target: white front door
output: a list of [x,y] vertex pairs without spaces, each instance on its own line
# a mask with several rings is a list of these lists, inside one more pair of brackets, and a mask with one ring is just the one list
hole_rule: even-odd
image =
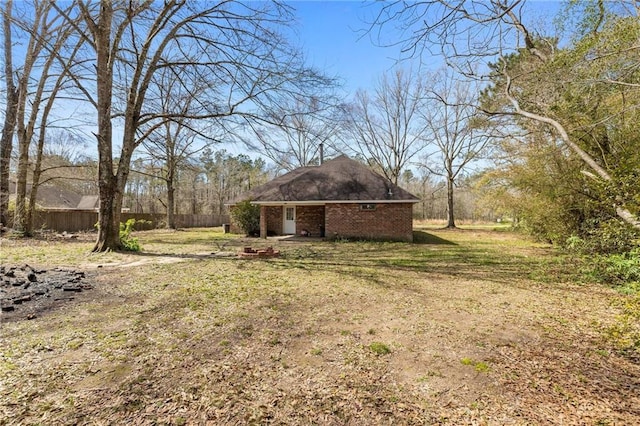
[[284,206],[284,217],[283,234],[296,234],[295,215],[295,206]]

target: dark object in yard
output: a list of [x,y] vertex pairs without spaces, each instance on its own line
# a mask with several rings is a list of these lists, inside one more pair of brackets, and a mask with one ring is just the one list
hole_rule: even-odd
[[237,255],[242,258],[261,258],[276,257],[280,255],[280,253],[278,250],[274,250],[272,247],[268,247],[265,249],[254,249],[250,247],[245,247],[242,252]]
[[91,278],[83,271],[56,268],[48,270],[38,270],[28,265],[17,267],[4,265],[0,265],[0,322],[23,319],[31,319],[37,317],[39,313],[47,311],[54,305],[74,299],[74,295],[93,288],[92,283],[86,281]]

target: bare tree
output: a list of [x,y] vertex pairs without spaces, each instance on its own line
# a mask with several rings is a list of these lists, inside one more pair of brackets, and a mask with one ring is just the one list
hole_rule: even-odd
[[157,73],[157,80],[154,85],[157,95],[157,110],[172,118],[161,122],[159,126],[154,126],[153,130],[142,143],[144,150],[143,159],[148,158],[153,163],[160,164],[156,177],[165,182],[166,186],[166,197],[167,227],[175,230],[176,191],[177,175],[181,167],[187,164],[190,158],[196,155],[211,143],[218,142],[213,136],[213,122],[209,120],[202,120],[198,122],[194,119],[189,117],[193,110],[192,105],[198,102],[198,97],[206,95],[206,82],[196,80],[189,84],[190,89],[186,91],[185,86],[189,75],[179,77],[177,70],[164,69]]
[[13,139],[14,135],[18,101],[18,94],[15,81],[13,62],[13,52],[11,27],[12,10],[13,4],[12,0],[5,0],[2,6],[3,36],[4,64],[4,76],[6,88],[6,101],[5,114],[0,142],[0,226],[6,225],[9,220],[9,184],[11,155],[13,148]]
[[[442,192],[446,192],[446,185],[443,181],[434,179],[433,173],[423,164],[419,164],[414,168],[405,170],[401,176],[401,186],[405,189],[414,194],[421,200],[414,205],[414,218],[423,220],[437,218],[437,212],[439,207],[437,201],[442,197],[436,195]],[[446,211],[443,207],[442,211]]]
[[269,121],[255,124],[249,123],[251,130],[248,136],[243,136],[245,144],[251,149],[259,152],[271,160],[281,169],[288,170],[319,163],[324,155],[330,156],[334,153],[341,150],[339,146],[344,132],[344,107],[335,96],[328,93],[320,93],[303,99],[297,98],[278,104],[269,114]]
[[[27,46],[23,55],[24,60],[16,74],[18,98],[16,116],[16,127],[18,139],[18,154],[14,229],[26,236],[32,235],[32,219],[41,173],[41,165],[49,117],[59,92],[67,80],[69,67],[68,62],[58,60],[74,29],[54,9],[49,1],[35,1],[26,16],[13,18],[13,27],[28,36]],[[30,155],[34,141],[36,146],[36,160],[33,164]],[[27,205],[27,187],[30,176],[32,185],[29,198],[31,202]],[[79,47],[78,44],[70,56],[71,60]]]
[[[18,158],[16,172],[16,192],[15,213],[13,228],[27,236],[32,233],[32,218],[41,171],[40,169],[48,119],[59,91],[65,82],[67,67],[65,63],[60,61],[60,54],[67,44],[72,29],[53,8],[50,2],[36,0],[31,4],[24,3],[22,8],[14,9],[11,1],[5,3],[3,17],[5,37],[5,70],[7,85],[7,106],[2,147],[6,159],[2,163],[2,173],[5,179],[0,179],[0,193],[5,194],[0,198],[7,199],[8,172],[13,135],[17,134],[18,146]],[[11,43],[12,32],[27,41],[21,50]],[[37,132],[36,161],[32,162],[30,156]],[[29,178],[31,182],[30,204],[27,204],[27,190]],[[7,209],[6,202],[2,208],[6,221]]]
[[491,138],[484,129],[473,124],[480,111],[476,109],[478,89],[468,81],[457,80],[450,72],[443,70],[433,75],[429,91],[426,107],[421,110],[421,115],[433,141],[429,146],[434,148],[428,155],[427,166],[432,173],[443,177],[446,182],[447,192],[447,228],[455,228],[454,207],[454,189],[458,179],[473,161],[479,159]]
[[[78,84],[97,111],[100,198],[99,233],[94,251],[120,250],[119,225],[123,195],[134,151],[162,122],[173,119],[173,113],[161,113],[146,108],[154,76],[160,69],[167,69],[197,75],[206,83],[207,95],[198,97],[193,110],[182,116],[194,119],[211,119],[242,116],[254,119],[264,117],[263,111],[283,93],[300,92],[322,80],[321,76],[305,67],[296,51],[277,31],[278,27],[288,24],[291,17],[289,8],[278,3],[234,2],[190,2],[182,0],[168,0],[162,3],[151,1],[136,2],[103,0],[99,3],[79,2],[77,13],[85,23],[79,29],[95,53],[95,86],[90,88],[85,80],[77,79]],[[114,158],[112,118],[118,119],[123,134],[120,152]]]
[[[603,182],[612,182],[612,175],[594,156],[582,148],[568,130],[567,122],[545,107],[552,104],[525,102],[527,91],[513,84],[523,76],[515,73],[509,64],[514,55],[524,54],[538,64],[524,74],[530,74],[533,68],[541,69],[554,65],[554,60],[559,58],[555,37],[544,37],[529,27],[523,19],[527,12],[525,0],[470,0],[464,1],[427,0],[414,2],[398,1],[383,4],[369,30],[375,31],[387,26],[400,27],[402,36],[398,39],[386,42],[401,46],[406,56],[421,57],[423,53],[438,54],[452,67],[465,76],[481,80],[502,81],[495,88],[507,103],[500,108],[485,109],[485,113],[494,116],[511,116],[535,122],[553,129],[556,135],[587,167],[586,173]],[[601,32],[601,26],[608,15],[604,6],[625,8],[620,16],[638,16],[637,4],[630,2],[599,2],[597,12],[589,27],[590,34],[597,38]],[[609,77],[609,82],[599,77],[590,76],[581,83],[593,88],[593,83],[605,83],[609,85],[623,85],[630,84],[623,79],[630,73],[619,73],[623,78],[612,78],[605,68],[603,75]],[[640,220],[624,206],[627,199],[614,205],[617,216],[633,226],[640,229]],[[595,59],[595,49],[584,49],[583,55],[578,55],[573,70],[579,70]],[[564,75],[557,75],[570,85],[576,77],[574,73],[565,71]],[[638,50],[636,39],[623,54]],[[498,66],[490,67],[491,62]]]
[[350,113],[349,128],[354,143],[350,148],[357,154],[361,155],[383,173],[391,181],[396,184],[403,170],[409,165],[410,161],[424,149],[425,127],[421,125],[419,113],[427,90],[423,81],[419,75],[410,71],[397,70],[391,76],[383,75],[378,82],[373,95],[361,90],[357,92]]

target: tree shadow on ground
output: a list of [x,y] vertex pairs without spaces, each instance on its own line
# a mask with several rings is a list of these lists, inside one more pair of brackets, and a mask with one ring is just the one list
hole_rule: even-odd
[[422,244],[445,245],[458,245],[453,242],[428,233],[423,231],[413,231],[413,244]]

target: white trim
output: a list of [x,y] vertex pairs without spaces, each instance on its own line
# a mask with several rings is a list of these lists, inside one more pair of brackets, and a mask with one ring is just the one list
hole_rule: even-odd
[[306,205],[313,206],[311,205],[321,206],[329,204],[382,204],[389,203],[387,204],[410,203],[417,203],[421,200],[337,200],[335,201],[251,201],[250,203],[252,204],[268,206],[301,205]]

